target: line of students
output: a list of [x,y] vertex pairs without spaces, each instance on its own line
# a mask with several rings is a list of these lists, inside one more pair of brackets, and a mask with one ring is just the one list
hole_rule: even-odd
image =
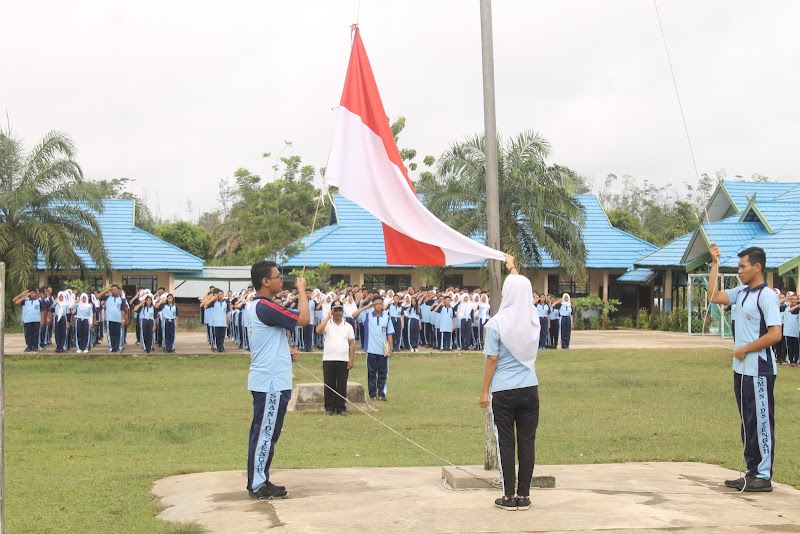
[[26,341],[26,352],[37,352],[49,346],[54,335],[56,353],[64,353],[72,347],[79,353],[86,353],[107,337],[109,352],[120,352],[124,349],[129,317],[133,313],[137,336],[137,343],[141,343],[146,352],[153,352],[153,335],[157,336],[157,344],[163,344],[165,352],[174,352],[178,315],[178,309],[174,301],[174,296],[159,290],[157,299],[147,290],[140,291],[129,303],[119,286],[115,285],[102,291],[83,293],[77,297],[75,288],[68,288],[58,293],[56,298],[52,298],[52,288],[30,288],[14,298],[14,303],[20,306]]

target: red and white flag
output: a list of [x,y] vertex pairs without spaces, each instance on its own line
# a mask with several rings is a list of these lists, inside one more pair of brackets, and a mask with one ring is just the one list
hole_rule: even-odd
[[492,259],[503,260],[505,254],[477,242],[450,228],[424,207],[420,201],[408,176],[389,125],[367,55],[357,27],[355,27],[351,54],[343,92],[337,115],[330,156],[326,172],[326,179],[329,184],[338,187],[340,194],[359,205],[383,223],[386,258],[389,265],[452,265]]

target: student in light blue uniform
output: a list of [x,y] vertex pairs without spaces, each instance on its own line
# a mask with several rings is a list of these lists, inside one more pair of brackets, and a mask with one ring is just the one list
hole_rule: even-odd
[[109,351],[114,353],[121,352],[123,345],[123,325],[127,323],[127,319],[129,310],[127,302],[124,297],[120,295],[120,288],[116,285],[112,285],[112,287],[103,293],[108,295],[104,301],[108,335]]
[[443,301],[433,309],[438,315],[439,341],[439,347],[440,351],[452,351],[452,339],[454,315],[454,311],[451,305],[451,300],[449,296],[446,296]]
[[407,334],[407,338],[406,343],[412,352],[417,352],[418,350],[420,339],[420,324],[421,310],[416,297],[411,297],[408,308],[404,308],[405,320],[407,324],[406,330]]
[[560,309],[555,307],[556,303],[556,298],[550,295],[549,300],[550,307],[549,320],[549,347],[557,350],[560,330]]
[[82,293],[78,301],[73,306],[73,312],[76,317],[76,337],[77,353],[88,353],[90,342],[90,330],[94,315],[94,307],[90,301],[86,293]]
[[56,346],[55,353],[65,353],[66,349],[68,332],[67,326],[69,323],[69,316],[71,312],[70,308],[66,301],[65,291],[59,292],[52,308],[54,329]]
[[155,323],[155,308],[153,305],[153,296],[148,294],[144,298],[134,309],[134,312],[138,312],[139,329],[141,337],[142,346],[145,353],[153,353],[154,337],[156,328]]
[[[253,400],[253,417],[250,429],[248,445],[247,489],[252,499],[264,499],[285,498],[288,494],[285,487],[272,484],[269,471],[275,451],[276,444],[280,436],[292,388],[292,362],[299,360],[299,351],[289,347],[287,332],[291,332],[298,326],[306,326],[310,320],[308,299],[301,298],[298,307],[300,315],[278,304],[273,299],[282,292],[283,279],[276,263],[271,261],[261,261],[251,266],[251,278],[256,294],[255,299],[245,307],[248,319],[251,360],[248,384]],[[301,296],[305,294],[306,284],[305,278],[297,278],[296,285]]]
[[39,352],[39,347],[41,326],[45,319],[37,287],[32,287],[21,293],[13,299],[14,304],[22,306],[21,315],[25,334],[26,348],[24,352]]
[[[530,491],[535,461],[535,440],[539,417],[539,403],[538,380],[535,369],[538,343],[539,325],[538,315],[534,307],[530,281],[517,273],[513,257],[507,256],[506,265],[510,272],[503,284],[502,299],[497,313],[486,325],[484,354],[486,355],[483,384],[479,404],[483,409],[490,406],[498,445],[498,455],[503,486],[503,496],[495,500],[495,506],[505,510],[527,510],[530,506]],[[515,478],[515,447],[518,452],[518,476]]]
[[561,345],[562,349],[569,349],[570,345],[574,311],[571,305],[571,299],[569,293],[564,293],[560,302],[556,306],[559,312],[559,318],[561,334]]
[[783,334],[786,347],[788,364],[793,367],[798,365],[798,358],[800,355],[800,324],[798,321],[800,310],[800,305],[798,305],[798,295],[792,295],[788,297],[788,303],[783,313]]
[[388,359],[392,355],[393,349],[392,339],[395,334],[393,323],[389,315],[383,311],[383,298],[375,295],[371,304],[367,304],[355,312],[356,317],[366,312],[364,320],[364,332],[367,356],[366,361],[369,397],[373,400],[379,400],[386,401],[387,384],[389,365]]
[[547,301],[547,295],[541,294],[536,304],[536,308],[539,318],[540,325],[539,346],[538,348],[542,350],[546,348],[549,334],[549,323],[550,307]]
[[216,289],[214,293],[204,298],[200,305],[205,308],[205,312],[209,318],[209,324],[212,329],[212,351],[221,352],[225,352],[224,343],[226,337],[228,304],[224,299],[224,292],[220,289]]
[[718,276],[721,253],[716,244],[712,243],[710,249],[712,264],[709,279],[713,281],[714,290],[707,292],[710,302],[723,305],[735,303],[735,316],[736,338],[733,357],[734,391],[742,422],[742,435],[747,472],[743,478],[725,481],[725,485],[740,491],[757,492],[772,491],[771,481],[773,470],[775,444],[774,389],[777,367],[773,346],[782,336],[779,298],[765,283],[766,256],[762,248],[752,247],[739,252],[738,275],[743,285],[727,290],[718,289]]
[[178,325],[179,310],[174,301],[174,294],[169,294],[164,302],[159,308],[159,317],[163,324],[164,340],[164,351],[170,353],[175,352],[175,342]]

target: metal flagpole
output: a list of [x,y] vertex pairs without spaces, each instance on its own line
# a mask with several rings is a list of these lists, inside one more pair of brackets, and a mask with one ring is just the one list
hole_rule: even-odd
[[5,293],[6,287],[5,280],[6,268],[5,263],[0,262],[0,534],[5,533],[5,513],[4,458],[5,449],[4,434],[4,341],[5,319]]
[[[494,76],[491,0],[480,0],[482,60],[485,133],[484,131],[485,148],[487,211],[487,246],[500,250],[498,174]],[[490,312],[492,316],[497,312],[501,300],[500,273],[501,266],[499,261],[490,260],[488,265],[490,289]],[[485,428],[486,440],[485,469],[497,469],[497,453],[490,411],[485,409]]]

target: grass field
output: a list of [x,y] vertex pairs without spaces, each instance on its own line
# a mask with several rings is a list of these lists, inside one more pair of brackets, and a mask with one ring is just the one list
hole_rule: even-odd
[[[148,491],[155,479],[179,473],[244,469],[252,400],[245,387],[250,357],[243,355],[196,357],[168,356],[111,358],[51,357],[7,358],[6,367],[6,509],[8,532],[198,532],[195,525],[172,525],[153,519],[158,507]],[[728,350],[617,351],[589,350],[540,352],[537,368],[540,381],[541,417],[537,440],[537,465],[642,461],[699,461],[739,468],[741,453]],[[400,354],[392,359],[389,380],[389,403],[378,405],[377,418],[452,462],[463,465],[483,463],[483,415],[477,404],[482,376],[481,354]],[[441,465],[441,461],[416,448],[355,411],[349,419],[294,412],[288,415],[273,466],[280,468]],[[776,385],[777,450],[774,480],[800,486],[800,368],[781,368]],[[303,365],[321,377],[320,356],[304,356]],[[363,359],[358,359],[350,380],[365,383]],[[316,381],[296,366],[296,381]]]

